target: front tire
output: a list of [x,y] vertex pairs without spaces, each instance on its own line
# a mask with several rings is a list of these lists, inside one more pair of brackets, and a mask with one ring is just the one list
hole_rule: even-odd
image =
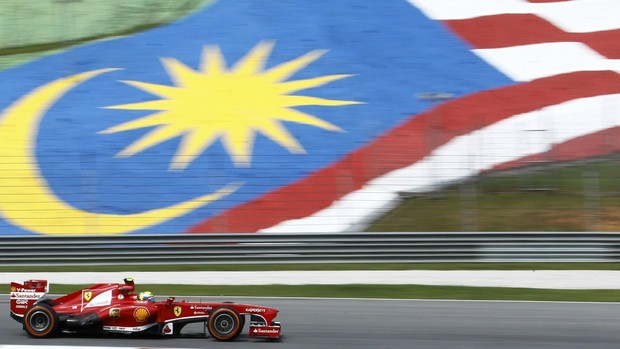
[[209,317],[208,324],[209,333],[210,333],[212,337],[219,341],[230,341],[236,338],[240,333],[242,329],[241,324],[241,319],[239,313],[233,309],[225,307],[221,307],[212,312]]
[[58,317],[55,311],[47,304],[36,304],[27,310],[24,316],[24,329],[31,337],[42,338],[49,337],[56,333],[58,326]]

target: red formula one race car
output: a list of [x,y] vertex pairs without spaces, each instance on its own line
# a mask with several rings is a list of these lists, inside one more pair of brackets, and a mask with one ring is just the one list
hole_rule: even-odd
[[273,321],[279,311],[268,307],[228,302],[199,302],[177,301],[172,296],[164,301],[155,302],[150,292],[134,294],[135,286],[133,280],[128,278],[121,284],[96,284],[84,289],[56,298],[44,298],[50,289],[47,280],[31,280],[11,283],[10,304],[12,318],[23,324],[23,329],[32,337],[48,337],[60,332],[73,333],[146,333],[164,335],[181,335],[181,328],[190,323],[202,322],[212,337],[220,341],[230,341],[236,338],[244,328],[246,317],[249,317],[249,335],[273,339],[279,338],[281,333],[280,323]]

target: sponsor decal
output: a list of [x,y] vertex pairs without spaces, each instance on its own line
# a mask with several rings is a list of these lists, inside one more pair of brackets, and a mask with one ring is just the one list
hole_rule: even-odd
[[173,333],[173,323],[168,323],[163,327],[162,332],[165,335],[172,335]]
[[88,302],[92,299],[92,291],[84,291],[83,294],[84,299],[87,303]]
[[158,325],[155,323],[152,324],[144,325],[145,326],[133,327],[111,326],[103,326],[103,330],[105,331],[124,332],[140,332],[148,329],[152,327]]
[[116,297],[120,300],[123,300],[125,298],[123,294],[120,294]]
[[246,307],[245,312],[256,313],[261,313],[266,312],[266,309],[260,308],[247,308]]
[[17,288],[15,286],[11,286],[10,291],[12,292],[16,292],[17,290]]
[[214,309],[210,306],[191,306],[190,309],[193,310],[211,310]]
[[18,290],[18,291],[15,292],[11,292],[10,297],[12,299],[25,299],[36,300],[45,295],[45,293],[41,292],[22,292]]
[[175,316],[179,317],[180,316],[182,312],[182,308],[179,306],[175,306],[174,308],[174,312]]
[[[15,290],[14,292],[31,293],[35,293],[36,291],[36,289],[22,288],[15,288]],[[13,288],[12,289],[13,291]]]
[[255,328],[253,332],[255,334],[276,334],[280,333],[280,329],[272,328],[274,329],[267,329]]
[[147,308],[143,307],[139,307],[134,311],[133,315],[137,322],[143,322],[145,321],[149,318],[150,314],[149,310]]
[[133,331],[133,328],[129,327],[111,326],[106,326],[103,328],[107,330],[118,331]]
[[114,319],[118,319],[120,318],[121,310],[120,308],[113,308],[109,310],[109,318]]
[[32,302],[32,300],[26,299],[14,299],[15,303],[14,307],[20,309],[24,309],[28,308],[28,304]]

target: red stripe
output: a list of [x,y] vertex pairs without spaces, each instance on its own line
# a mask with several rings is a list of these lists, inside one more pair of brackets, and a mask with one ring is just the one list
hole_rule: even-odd
[[607,94],[620,93],[620,75],[614,72],[603,71],[599,72],[581,72],[559,75],[478,93],[449,102],[411,118],[405,123],[345,157],[340,161],[294,183],[280,188],[257,199],[240,205],[190,228],[189,232],[252,232],[275,225],[286,220],[306,217],[326,207],[347,193],[359,189],[370,180],[394,170],[405,167],[422,159],[434,149],[459,136],[510,117],[573,99]]
[[575,34],[575,36],[583,38],[580,41],[585,43],[600,54],[610,59],[620,59],[620,29],[612,30],[589,33],[583,33]]
[[449,20],[445,22],[452,30],[475,47],[484,49],[491,48],[498,48],[532,44],[555,42],[582,42],[609,59],[620,59],[620,29],[588,33],[567,33],[541,18],[530,14],[507,14],[503,15],[487,16],[461,20]]

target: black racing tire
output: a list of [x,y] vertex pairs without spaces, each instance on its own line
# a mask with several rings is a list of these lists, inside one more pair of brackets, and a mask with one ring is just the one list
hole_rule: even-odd
[[219,341],[233,341],[241,332],[242,328],[242,320],[240,314],[232,308],[225,307],[221,307],[214,310],[210,315],[208,321],[208,328],[209,332],[213,338]]
[[23,323],[24,329],[31,337],[40,338],[52,337],[57,331],[58,327],[58,315],[48,304],[36,304],[26,310]]

